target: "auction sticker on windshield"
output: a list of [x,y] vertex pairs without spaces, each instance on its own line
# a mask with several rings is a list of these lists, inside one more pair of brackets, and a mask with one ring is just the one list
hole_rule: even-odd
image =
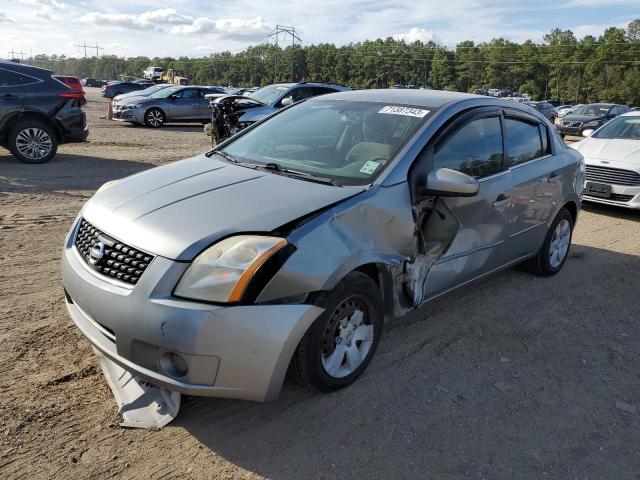
[[371,161],[367,161],[362,167],[359,172],[370,175],[371,174],[376,170],[380,163],[379,162]]
[[429,110],[426,110],[417,108],[398,106],[385,106],[377,113],[380,113],[409,116],[421,118],[425,117],[429,112]]

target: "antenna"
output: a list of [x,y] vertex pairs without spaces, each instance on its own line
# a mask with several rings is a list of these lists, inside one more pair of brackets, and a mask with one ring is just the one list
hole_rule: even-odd
[[[290,81],[294,81],[294,49],[296,40],[301,45],[301,38],[297,35],[293,26],[276,25],[275,29],[266,37],[274,41],[279,50],[279,39],[281,34],[284,35],[284,39],[286,40],[287,36],[291,36],[291,44],[292,48],[291,55],[291,62]],[[277,51],[274,57],[274,83],[277,83]]]

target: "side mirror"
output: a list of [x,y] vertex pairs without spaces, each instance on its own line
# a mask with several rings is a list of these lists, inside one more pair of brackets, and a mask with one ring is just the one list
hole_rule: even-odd
[[445,168],[440,168],[430,172],[427,177],[427,185],[420,193],[426,196],[467,197],[474,196],[478,193],[479,187],[479,182],[474,178],[464,173],[458,171]]
[[584,137],[588,137],[592,136],[595,131],[594,129],[585,129],[584,131],[583,129],[582,136]]
[[281,104],[283,107],[291,105],[294,103],[293,98],[292,96],[289,96],[282,99]]

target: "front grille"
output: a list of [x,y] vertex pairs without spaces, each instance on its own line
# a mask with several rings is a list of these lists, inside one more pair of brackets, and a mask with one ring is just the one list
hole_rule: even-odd
[[621,169],[600,166],[586,165],[586,180],[610,184],[629,186],[640,186],[640,176],[637,172]]
[[562,124],[566,127],[571,127],[576,128],[581,127],[583,123],[578,121],[563,121]]
[[[140,250],[133,248],[110,237],[82,218],[75,240],[75,245],[78,251],[90,268],[104,275],[132,285],[136,284],[143,273],[154,258],[154,256]],[[101,241],[103,248],[99,247]],[[95,251],[91,254],[94,247]]]
[[599,200],[603,200],[601,199],[608,200],[618,202],[623,202],[625,203],[631,201],[634,197],[634,195],[630,195],[616,194],[612,193],[610,197],[604,197],[606,198],[601,197],[593,196],[586,194],[585,195],[586,197],[593,198]]

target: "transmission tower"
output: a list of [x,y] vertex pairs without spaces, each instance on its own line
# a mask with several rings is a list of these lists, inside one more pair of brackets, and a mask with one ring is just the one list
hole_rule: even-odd
[[[294,27],[290,26],[276,25],[275,29],[267,36],[268,39],[273,40],[276,46],[279,49],[280,36],[282,35],[285,42],[289,36],[291,39],[291,62],[290,81],[294,81],[294,50],[296,40],[301,46],[301,39],[296,33]],[[274,83],[277,83],[277,74],[278,54],[274,55]]]

